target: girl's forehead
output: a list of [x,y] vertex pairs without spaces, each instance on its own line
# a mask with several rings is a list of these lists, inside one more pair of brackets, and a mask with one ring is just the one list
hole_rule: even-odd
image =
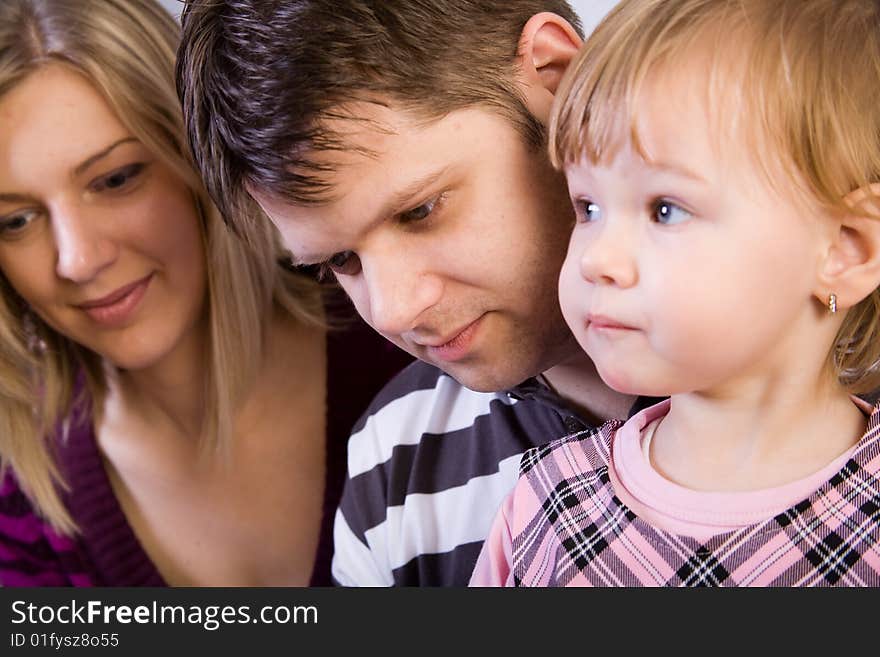
[[[593,132],[602,136],[603,142],[598,148],[594,142],[584,150],[580,162],[572,162],[576,167],[589,162],[595,165],[608,166],[623,152],[631,151],[638,156],[653,170],[667,170],[683,173],[728,187],[736,182],[745,192],[760,188],[799,204],[814,200],[806,185],[788,160],[778,141],[767,135],[760,117],[752,109],[754,105],[745,93],[736,69],[724,76],[702,64],[686,64],[678,66],[668,64],[654,68],[628,97],[620,96],[618,106],[608,105],[599,119],[616,116],[616,120]],[[594,112],[588,120],[592,120],[597,116]]]
[[598,99],[587,117],[585,149],[588,159],[604,163],[610,162],[622,149],[631,149],[648,162],[669,162],[684,165],[689,162],[738,160],[749,155],[749,143],[755,141],[741,134],[746,127],[742,121],[740,85],[734,80],[727,82],[709,73],[704,66],[686,63],[680,66],[667,64],[655,67],[637,84],[615,98]]

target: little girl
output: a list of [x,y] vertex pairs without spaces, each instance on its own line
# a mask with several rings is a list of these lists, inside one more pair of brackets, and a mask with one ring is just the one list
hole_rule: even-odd
[[550,156],[565,172],[578,217],[560,279],[560,300],[566,320],[606,383],[623,393],[671,397],[628,420],[558,440],[524,454],[518,485],[502,506],[471,581],[472,585],[701,586],[879,586],[880,578],[880,412],[858,397],[880,388],[880,105],[880,4],[873,0],[623,0],[592,35],[561,85],[550,127]]

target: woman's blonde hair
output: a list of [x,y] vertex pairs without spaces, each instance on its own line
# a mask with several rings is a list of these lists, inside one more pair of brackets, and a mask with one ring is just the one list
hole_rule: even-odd
[[[591,35],[561,83],[550,120],[549,145],[551,160],[556,168],[587,158],[594,163],[608,162],[626,138],[645,157],[638,135],[639,96],[648,78],[655,73],[675,73],[676,68],[704,64],[708,72],[706,93],[714,120],[728,119],[748,127],[737,135],[744,138],[767,176],[780,163],[787,177],[828,211],[880,218],[876,185],[880,180],[880,2],[870,0],[622,0]],[[880,385],[880,290],[876,289],[848,312],[829,356],[841,383],[852,393],[873,393]]]
[[[40,67],[53,63],[65,66],[84,76],[102,94],[122,124],[189,185],[202,222],[208,273],[208,342],[206,350],[204,449],[222,451],[228,446],[235,410],[252,384],[262,361],[266,323],[277,306],[301,322],[321,322],[321,302],[316,284],[286,271],[279,263],[283,253],[269,221],[255,221],[249,248],[226,228],[198,178],[185,145],[183,124],[174,81],[174,65],[179,36],[179,25],[153,0],[3,0],[0,4],[0,97]],[[93,412],[99,414],[107,383],[101,358],[37,321],[37,329],[47,348],[36,350],[31,343],[33,330],[25,326],[26,306],[4,278],[0,275],[0,455],[3,470],[11,466],[26,493],[55,528],[69,534],[77,529],[62,501],[63,475],[53,455],[57,436],[64,435],[73,421],[90,421]]]

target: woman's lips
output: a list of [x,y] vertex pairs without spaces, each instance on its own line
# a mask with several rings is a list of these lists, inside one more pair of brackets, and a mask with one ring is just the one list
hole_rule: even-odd
[[103,326],[117,326],[125,323],[131,316],[143,297],[152,279],[152,273],[142,279],[120,288],[105,296],[98,299],[88,301],[78,305],[93,321]]

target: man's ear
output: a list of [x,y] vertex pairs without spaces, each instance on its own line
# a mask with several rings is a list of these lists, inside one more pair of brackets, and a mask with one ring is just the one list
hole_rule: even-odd
[[583,41],[569,22],[556,14],[548,12],[542,12],[531,17],[523,28],[519,42],[517,63],[518,67],[516,78],[523,90],[528,110],[542,123],[546,125],[555,92],[567,67],[577,53]]
[[880,184],[871,184],[869,190],[859,189],[849,194],[845,200],[852,211],[838,218],[832,240],[824,261],[816,296],[823,304],[827,304],[829,295],[834,294],[837,300],[837,308],[842,311],[853,307],[873,292],[880,284]]

